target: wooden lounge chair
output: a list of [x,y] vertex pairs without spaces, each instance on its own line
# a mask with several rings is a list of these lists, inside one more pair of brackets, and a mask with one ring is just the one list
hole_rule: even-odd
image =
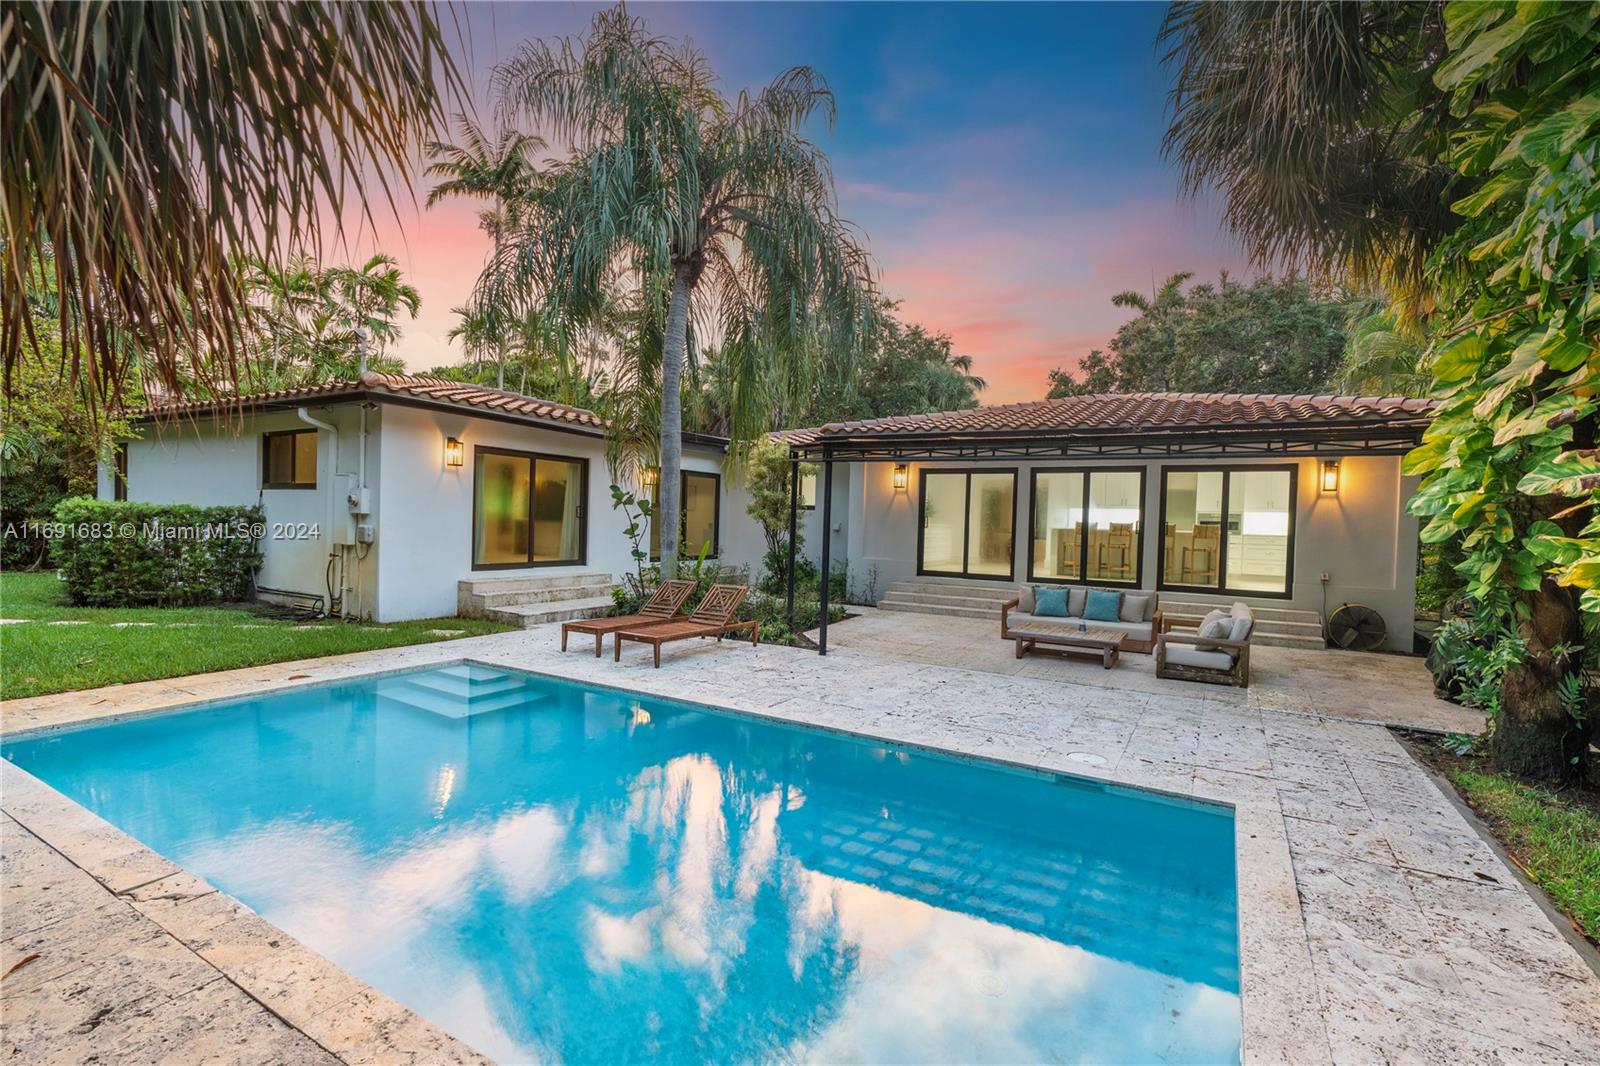
[[677,615],[684,603],[697,586],[693,580],[668,580],[661,583],[637,614],[578,620],[563,623],[561,633],[561,650],[566,651],[569,633],[592,633],[595,638],[594,656],[600,658],[604,636],[622,629],[669,622]]
[[615,661],[620,661],[621,648],[624,641],[652,644],[654,652],[654,666],[659,669],[661,661],[661,648],[664,643],[698,637],[716,637],[719,643],[724,636],[748,630],[752,647],[758,643],[759,627],[755,620],[736,621],[734,615],[750,591],[746,585],[718,584],[713,586],[688,618],[643,626],[626,628],[615,632]]

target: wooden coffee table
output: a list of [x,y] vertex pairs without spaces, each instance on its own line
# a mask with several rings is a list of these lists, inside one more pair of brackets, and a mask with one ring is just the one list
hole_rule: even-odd
[[1126,636],[1125,632],[1091,627],[1081,630],[1075,626],[1042,624],[1035,622],[1029,625],[1027,635],[1016,635],[1016,657],[1020,659],[1029,651],[1043,645],[1064,655],[1100,658],[1103,668],[1109,669],[1118,663],[1122,644]]

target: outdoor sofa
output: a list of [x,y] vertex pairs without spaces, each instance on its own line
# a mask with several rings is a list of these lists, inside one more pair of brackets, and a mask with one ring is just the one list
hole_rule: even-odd
[[[1067,586],[1067,612],[1065,616],[1035,614],[1035,585],[1022,585],[1017,596],[1001,606],[1001,637],[1007,640],[1025,640],[1039,635],[1046,641],[1063,626],[1076,627],[1081,621],[1088,627],[1125,633],[1122,650],[1148,654],[1153,650],[1161,619],[1158,593],[1134,589],[1095,589],[1083,586]],[[1090,590],[1120,595],[1117,620],[1084,620],[1084,612]]]

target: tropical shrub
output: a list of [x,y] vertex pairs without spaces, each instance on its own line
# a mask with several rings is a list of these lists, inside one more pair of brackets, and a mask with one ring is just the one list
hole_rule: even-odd
[[54,563],[59,567],[69,597],[75,605],[110,607],[159,605],[194,606],[246,600],[252,595],[253,577],[262,560],[260,542],[265,533],[263,512],[257,507],[206,507],[106,501],[76,496],[62,501],[54,509],[56,528],[49,545]]
[[1597,217],[1600,213],[1600,67],[1595,61],[1600,4],[1530,5],[1450,4],[1446,9],[1448,54],[1433,76],[1460,122],[1449,158],[1471,193],[1452,204],[1464,221],[1441,245],[1428,268],[1444,322],[1426,362],[1442,405],[1420,446],[1406,458],[1405,472],[1425,476],[1411,510],[1429,519],[1420,536],[1427,545],[1461,537],[1461,572],[1484,626],[1504,625],[1519,654],[1495,653],[1500,692],[1483,702],[1495,717],[1489,751],[1500,768],[1542,779],[1581,779],[1592,725],[1584,714],[1578,648],[1594,638],[1600,611],[1600,451],[1596,428],[1600,375]]

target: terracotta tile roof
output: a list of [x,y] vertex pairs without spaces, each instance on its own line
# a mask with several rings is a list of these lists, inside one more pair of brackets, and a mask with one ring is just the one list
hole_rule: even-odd
[[805,429],[787,430],[776,436],[785,443],[803,445],[826,439],[901,436],[976,436],[1032,432],[1151,431],[1185,428],[1213,428],[1424,423],[1432,413],[1437,401],[1417,398],[1205,393],[1135,393],[1090,395],[945,412],[836,423]]
[[153,406],[134,413],[134,417],[155,418],[244,410],[265,406],[281,406],[291,402],[367,392],[428,401],[440,404],[516,416],[598,430],[606,429],[607,421],[592,411],[501,390],[429,376],[390,374],[368,371],[356,380],[336,380],[302,388],[271,391],[242,396],[235,400],[207,401]]

